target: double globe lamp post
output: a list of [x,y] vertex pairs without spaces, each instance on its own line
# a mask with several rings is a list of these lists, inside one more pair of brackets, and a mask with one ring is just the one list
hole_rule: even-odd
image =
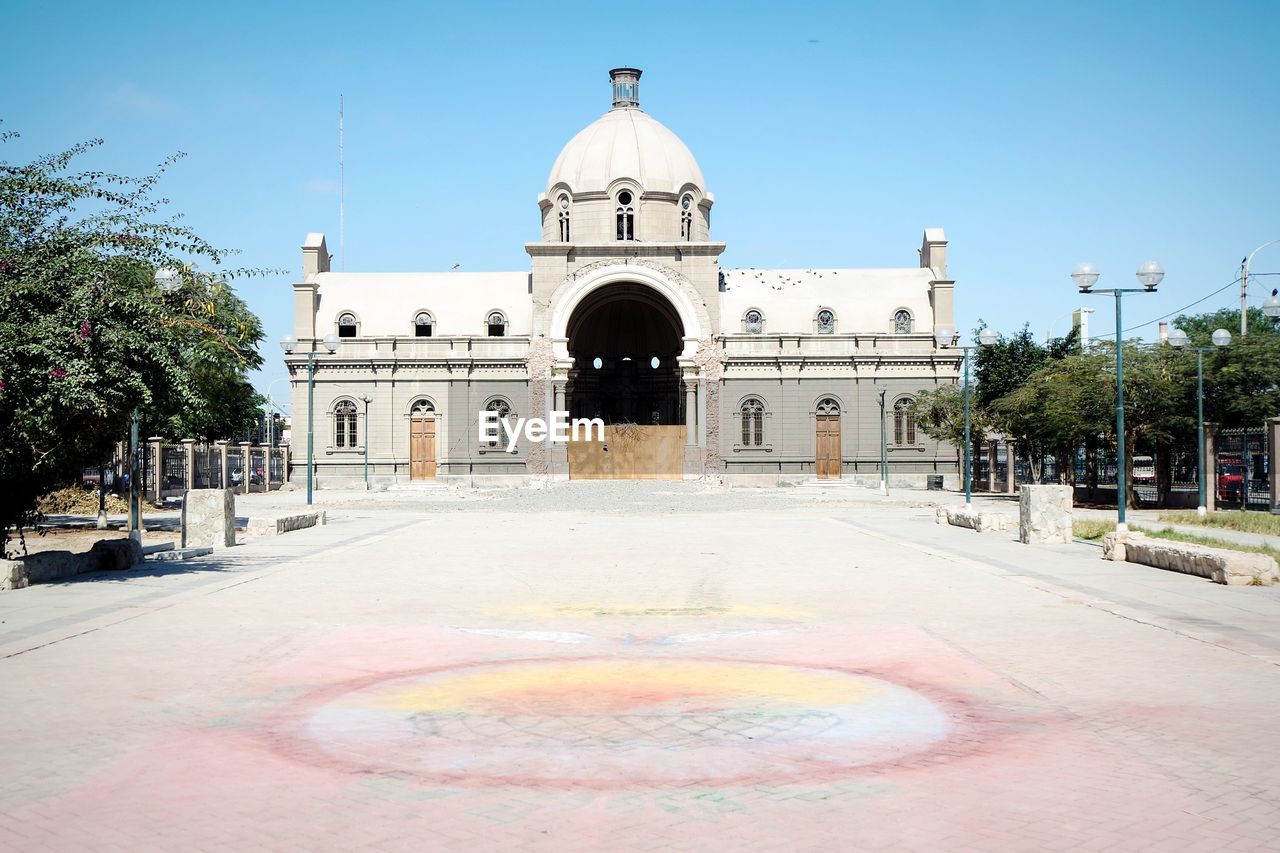
[[[313,343],[311,350],[305,353],[307,357],[307,387],[308,391],[307,414],[307,504],[311,505],[313,501],[314,457],[314,376],[315,360],[316,356],[333,355],[339,349],[340,341],[334,334],[324,336],[322,343],[325,352],[318,352]],[[281,341],[281,346],[287,356],[293,354],[299,342],[293,335],[286,335]]]
[[[1201,516],[1207,515],[1206,488],[1204,417],[1203,412],[1203,353],[1228,346],[1232,337],[1228,331],[1220,328],[1212,333],[1212,347],[1194,347],[1197,358],[1197,408],[1198,436],[1197,449],[1198,471],[1198,490],[1199,496],[1197,512]],[[1187,346],[1190,337],[1181,329],[1175,329],[1168,334],[1167,342],[1176,348],[1181,349]]]
[[966,507],[971,506],[971,416],[970,393],[970,353],[980,347],[984,348],[993,345],[998,339],[997,333],[989,328],[983,328],[977,335],[978,346],[956,346],[957,339],[954,329],[948,326],[941,326],[935,329],[935,343],[941,349],[953,348],[963,351],[964,374],[962,394],[965,420],[964,455],[964,482]]
[[1117,532],[1127,532],[1126,515],[1127,493],[1125,433],[1124,428],[1122,298],[1125,293],[1153,293],[1164,277],[1164,270],[1157,261],[1151,260],[1142,264],[1135,274],[1142,288],[1118,288],[1095,290],[1094,286],[1101,274],[1092,263],[1078,263],[1071,272],[1071,277],[1082,294],[1115,294],[1116,337],[1116,371],[1117,393],[1116,417],[1117,455]]

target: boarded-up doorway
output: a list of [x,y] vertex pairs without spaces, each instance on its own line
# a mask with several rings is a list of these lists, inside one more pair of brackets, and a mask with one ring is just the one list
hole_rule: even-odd
[[840,425],[841,419],[839,414],[818,414],[816,420],[816,467],[818,479],[841,479]]
[[568,443],[569,479],[682,479],[686,428],[681,425],[607,425],[605,429],[604,441],[572,440]]
[[434,479],[436,475],[436,421],[434,417],[413,417],[410,421],[410,480],[421,480]]

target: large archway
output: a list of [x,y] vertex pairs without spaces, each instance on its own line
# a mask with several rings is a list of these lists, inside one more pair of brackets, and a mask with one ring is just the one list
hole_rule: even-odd
[[607,424],[676,425],[685,423],[680,367],[677,361],[684,348],[684,326],[675,307],[652,288],[644,284],[623,282],[605,285],[590,292],[574,307],[567,324],[568,351],[573,361],[566,389],[568,407],[572,417],[601,418]]

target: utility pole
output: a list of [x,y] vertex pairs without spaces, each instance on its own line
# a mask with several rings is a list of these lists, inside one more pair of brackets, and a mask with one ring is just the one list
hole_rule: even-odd
[[1241,288],[1240,333],[1243,338],[1247,333],[1247,291],[1248,269],[1248,257],[1242,259],[1241,270]]

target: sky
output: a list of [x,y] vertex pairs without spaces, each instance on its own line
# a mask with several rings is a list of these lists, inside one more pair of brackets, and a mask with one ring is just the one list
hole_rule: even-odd
[[[537,197],[563,144],[609,108],[608,68],[641,67],[641,106],[687,142],[714,193],[713,238],[727,242],[722,267],[914,267],[924,227],[945,228],[959,329],[966,335],[981,321],[1007,335],[1027,324],[1038,337],[1068,332],[1073,309],[1093,307],[1092,335],[1115,331],[1112,298],[1078,295],[1068,275],[1074,263],[1088,260],[1103,272],[1097,287],[1135,287],[1134,270],[1151,257],[1168,273],[1157,293],[1126,297],[1124,319],[1129,334],[1154,339],[1154,321],[1227,286],[1190,311],[1239,306],[1239,262],[1256,247],[1280,236],[1280,3],[1012,3],[502,2],[113,4],[7,2],[3,16],[8,38],[0,59],[0,127],[22,135],[0,146],[0,158],[16,164],[94,137],[106,140],[83,164],[141,176],[174,152],[187,154],[164,178],[160,190],[195,229],[216,245],[241,250],[234,264],[280,271],[237,284],[239,292],[265,323],[264,366],[253,382],[276,399],[288,396],[278,339],[292,330],[292,292],[306,232],[326,232],[336,268],[358,271],[527,270],[523,244],[541,236]],[[1256,255],[1250,304],[1258,306],[1280,277],[1279,245]],[[345,104],[345,251],[338,248],[338,96]]]

